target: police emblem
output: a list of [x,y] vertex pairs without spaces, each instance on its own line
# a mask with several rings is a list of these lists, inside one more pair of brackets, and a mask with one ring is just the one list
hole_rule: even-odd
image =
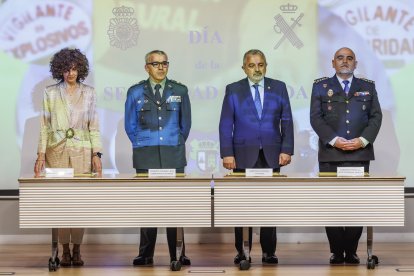
[[[304,15],[304,13],[300,13],[300,15],[296,18],[290,18],[294,22],[289,25],[287,21],[278,13],[274,18],[275,20],[274,31],[279,34],[282,34],[282,36],[274,47],[275,50],[279,48],[283,41],[286,39],[295,47],[299,49],[305,45],[303,43],[293,30],[296,26],[301,27],[300,21]],[[298,6],[294,5],[288,3],[288,4],[279,6],[282,13],[296,13]]]
[[110,19],[110,24],[107,33],[109,37],[110,41],[110,45],[124,50],[137,45],[138,37],[140,32],[138,27],[137,20],[132,17],[134,13],[134,9],[130,7],[121,6],[113,9],[112,12],[115,16],[115,18]]
[[328,96],[331,97],[333,96],[333,90],[331,89],[329,89],[327,93]]

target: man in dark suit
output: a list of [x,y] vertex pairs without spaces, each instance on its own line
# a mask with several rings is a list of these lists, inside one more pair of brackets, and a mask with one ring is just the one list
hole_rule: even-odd
[[[246,52],[244,56],[242,68],[246,74],[246,78],[231,84],[227,85],[222,107],[219,127],[220,141],[220,152],[223,159],[223,166],[227,169],[232,169],[236,172],[243,171],[247,168],[272,168],[276,172],[280,171],[280,167],[290,163],[294,147],[294,140],[293,123],[289,98],[286,86],[283,82],[265,77],[267,65],[265,55],[259,50],[254,49]],[[275,256],[277,239],[276,234],[276,227],[261,227],[260,232],[260,241],[262,249],[262,263],[277,264],[279,259]],[[235,246],[238,252],[233,263],[238,264],[246,258],[243,248],[242,228],[235,228]],[[252,236],[252,228],[249,228],[249,241],[251,250]]]
[[[315,80],[312,91],[310,114],[311,125],[319,137],[319,152],[318,156],[320,172],[336,172],[338,167],[364,167],[365,172],[369,172],[370,160],[374,160],[374,154],[373,143],[380,129],[382,118],[382,114],[374,82],[366,79],[357,78],[353,75],[357,62],[354,52],[348,48],[341,48],[336,51],[331,64],[337,73],[331,78],[322,78]],[[326,227],[331,253],[330,264],[348,263],[355,264],[359,263],[359,259],[356,253],[359,239],[362,233],[362,227]]]
[[[144,80],[129,88],[125,105],[125,129],[133,147],[133,165],[137,173],[146,173],[150,169],[168,168],[176,169],[177,173],[183,173],[186,165],[185,142],[189,134],[191,126],[191,110],[187,87],[166,77],[169,65],[167,54],[159,50],[155,50],[148,53],[145,57],[145,69],[149,75],[149,79]],[[133,261],[133,265],[147,265],[152,264],[157,233],[157,228],[141,228],[140,235],[140,245],[139,254]],[[167,228],[167,237],[171,261],[177,260],[176,251],[176,228]],[[185,255],[184,244],[183,252],[179,259],[183,265],[190,265],[190,261]]]

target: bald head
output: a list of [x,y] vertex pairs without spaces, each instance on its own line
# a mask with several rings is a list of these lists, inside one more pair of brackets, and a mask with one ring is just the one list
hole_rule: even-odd
[[352,54],[355,59],[355,54],[352,49],[351,49],[347,47],[343,47],[339,49],[335,52],[334,57],[335,58],[338,54],[340,52],[345,51],[349,53],[349,52],[352,53]]

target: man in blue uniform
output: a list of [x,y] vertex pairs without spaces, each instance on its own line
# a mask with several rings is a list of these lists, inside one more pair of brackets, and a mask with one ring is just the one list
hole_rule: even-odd
[[[271,168],[276,172],[280,171],[280,167],[290,164],[294,149],[294,140],[293,123],[289,98],[286,86],[284,82],[265,77],[267,65],[265,55],[259,50],[253,49],[246,52],[243,58],[243,69],[247,77],[231,84],[227,85],[222,107],[219,127],[220,141],[220,153],[223,160],[223,166],[227,169],[232,169],[236,172],[243,171],[247,168]],[[275,227],[260,227],[260,241],[262,249],[262,264],[277,264],[279,259],[275,256],[277,239]],[[235,246],[238,253],[234,259],[234,263],[238,264],[246,258],[243,249],[243,241],[242,228],[235,227]],[[252,229],[249,227],[249,241],[251,249],[252,237]]]
[[[157,169],[161,168],[176,169],[177,173],[183,173],[186,165],[185,144],[191,128],[191,110],[187,87],[166,77],[169,65],[167,53],[159,50],[155,50],[148,53],[145,57],[145,70],[149,73],[149,78],[129,88],[125,105],[125,130],[133,146],[133,165],[137,173],[146,173],[150,169]],[[140,243],[139,254],[133,261],[133,265],[152,265],[157,232],[157,228],[140,228]],[[167,228],[167,237],[171,261],[177,260],[176,251],[176,228]],[[190,265],[190,261],[185,255],[185,248],[183,243],[183,252],[179,259],[182,265]]]
[[[319,148],[318,159],[320,172],[336,172],[338,167],[364,167],[365,172],[369,172],[370,160],[374,160],[374,154],[373,143],[380,129],[382,118],[382,114],[374,82],[370,80],[358,78],[353,75],[357,62],[354,52],[348,48],[341,48],[336,51],[331,64],[337,73],[331,78],[326,77],[315,80],[312,91],[310,114],[311,125],[319,137]],[[344,263],[359,264],[359,259],[356,253],[359,239],[362,233],[362,227],[326,227],[327,234],[332,255],[330,259],[330,264],[340,264]]]

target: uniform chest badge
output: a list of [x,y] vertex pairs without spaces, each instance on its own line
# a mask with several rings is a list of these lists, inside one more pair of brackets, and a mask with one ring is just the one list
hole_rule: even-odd
[[168,97],[168,98],[166,102],[168,103],[177,102],[181,102],[181,96],[172,96]]
[[355,92],[354,95],[354,96],[358,97],[359,96],[369,96],[370,94],[370,92],[368,91],[363,91],[359,92]]
[[333,90],[331,89],[329,89],[327,93],[328,96],[331,97],[333,96]]
[[327,84],[325,82],[323,85],[323,88],[326,88],[327,86]]

